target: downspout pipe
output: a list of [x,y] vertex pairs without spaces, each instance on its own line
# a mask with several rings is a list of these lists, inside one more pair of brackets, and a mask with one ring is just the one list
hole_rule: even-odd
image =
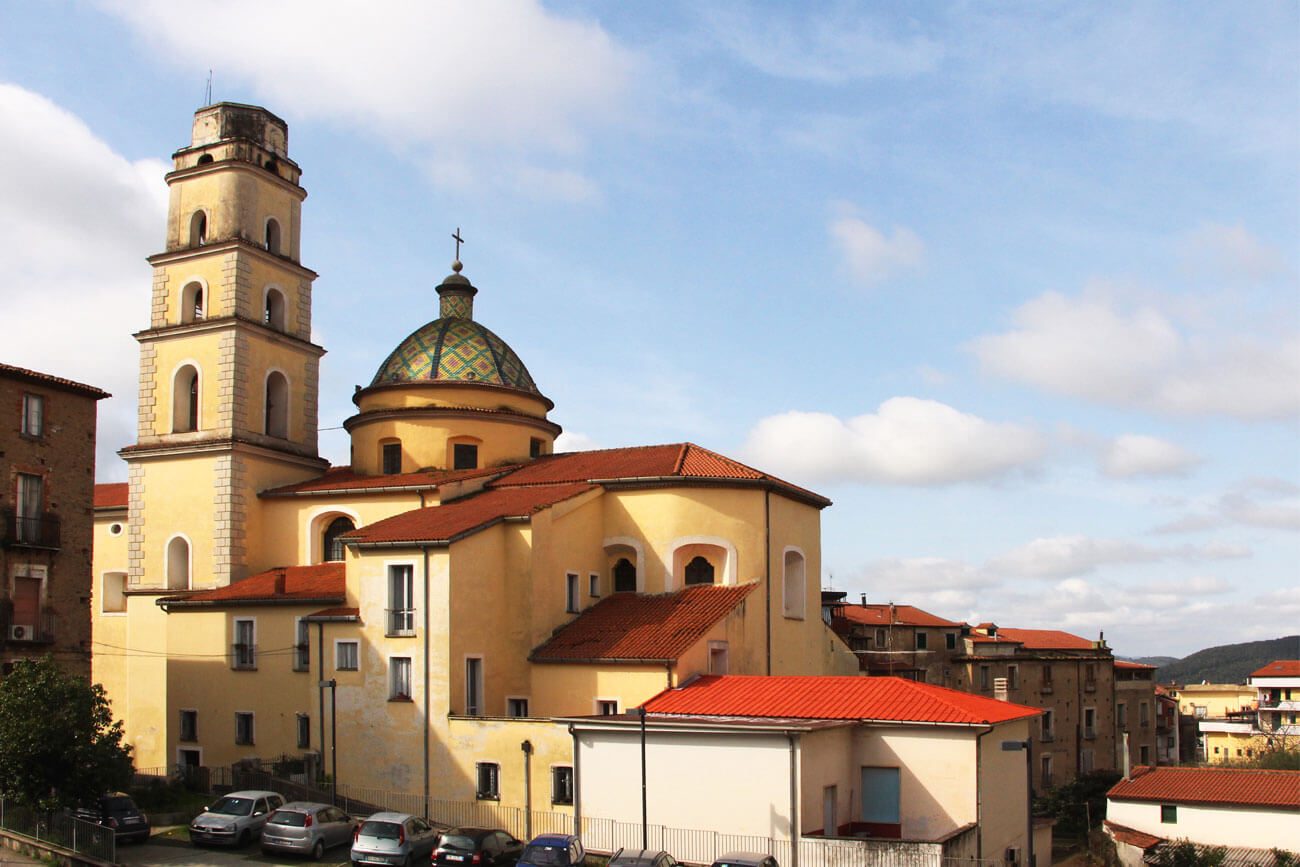
[[982,772],[982,738],[993,731],[994,726],[990,725],[976,735],[976,827],[977,849],[976,858],[978,862],[983,859],[982,826],[983,779]]
[[318,623],[318,685],[319,707],[319,718],[320,754],[321,766],[317,773],[323,773],[324,762],[326,754],[325,737],[325,712],[324,693],[325,683],[324,679],[325,667],[325,661],[323,631],[324,623]]
[[770,490],[764,488],[765,571],[765,600],[766,672],[767,676],[772,676],[772,576],[770,502]]
[[791,855],[791,867],[800,867],[800,851],[801,828],[799,812],[798,750],[799,736],[796,732],[786,731],[789,747],[789,800]]
[[[431,688],[430,667],[430,610],[429,547],[423,545],[423,666],[423,736],[422,740],[423,764],[423,816],[428,818],[430,810],[430,727]],[[425,499],[421,493],[421,503]]]
[[574,824],[573,831],[575,835],[580,836],[582,824],[581,819],[581,789],[580,754],[578,734],[573,724],[568,724],[568,731],[572,739],[573,773]]

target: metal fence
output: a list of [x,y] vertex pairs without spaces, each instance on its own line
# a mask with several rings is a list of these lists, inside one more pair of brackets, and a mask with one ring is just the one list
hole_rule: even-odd
[[38,841],[74,851],[87,858],[108,863],[115,863],[115,837],[112,829],[62,813],[48,813],[18,806],[0,798],[0,828]]

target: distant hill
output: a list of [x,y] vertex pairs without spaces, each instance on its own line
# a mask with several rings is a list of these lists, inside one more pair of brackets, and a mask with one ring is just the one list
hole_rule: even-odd
[[1160,668],[1179,661],[1178,657],[1162,656],[1153,656],[1149,657],[1142,657],[1129,660],[1135,662]]
[[[1300,634],[1273,639],[1219,646],[1202,650],[1181,659],[1159,666],[1155,675],[1157,682],[1185,684],[1207,681],[1214,683],[1245,683],[1250,673],[1275,660],[1300,658]],[[1147,664],[1159,664],[1150,660]]]

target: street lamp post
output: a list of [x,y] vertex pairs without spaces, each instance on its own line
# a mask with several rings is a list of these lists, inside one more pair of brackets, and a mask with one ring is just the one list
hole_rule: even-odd
[[1035,867],[1033,829],[1033,817],[1032,812],[1033,798],[1031,741],[1027,739],[1022,741],[1001,741],[1001,747],[1002,751],[1023,751],[1025,755],[1027,798],[1027,854],[1026,863],[1027,867]]

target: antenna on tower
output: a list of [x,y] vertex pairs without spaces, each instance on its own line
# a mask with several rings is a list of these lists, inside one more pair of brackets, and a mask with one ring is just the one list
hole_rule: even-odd
[[206,84],[205,99],[204,105],[207,106],[212,104],[212,94],[213,72],[210,67]]

